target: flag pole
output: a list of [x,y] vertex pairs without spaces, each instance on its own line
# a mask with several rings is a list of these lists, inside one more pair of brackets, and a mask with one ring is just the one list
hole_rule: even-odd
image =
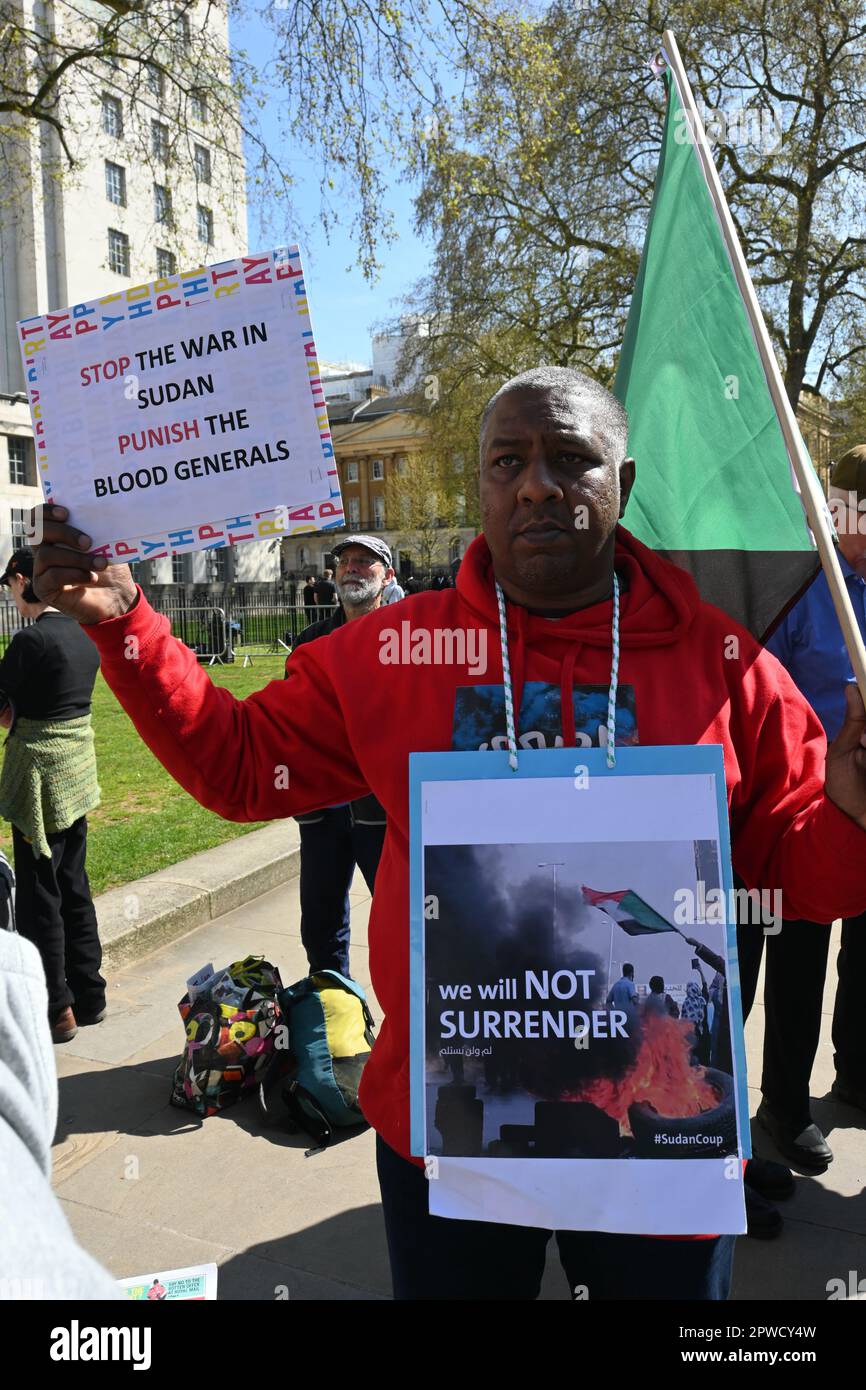
[[835,532],[821,486],[803,442],[795,414],[785,390],[771,341],[713,159],[702,120],[689,83],[673,31],[669,29],[663,33],[663,55],[670,69],[688,124],[691,139],[701,166],[750,324],[791,464],[799,487],[801,501],[814,538],[860,692],[866,705],[866,652],[836,551]]

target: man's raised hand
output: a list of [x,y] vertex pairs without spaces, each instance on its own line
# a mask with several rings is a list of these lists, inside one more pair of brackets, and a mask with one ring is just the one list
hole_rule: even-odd
[[103,556],[93,556],[90,551],[92,539],[68,523],[69,513],[65,507],[48,503],[36,509],[32,519],[35,533],[43,538],[34,551],[33,586],[40,600],[75,618],[82,624],[93,624],[125,614],[136,601],[137,590],[128,565],[109,565]]

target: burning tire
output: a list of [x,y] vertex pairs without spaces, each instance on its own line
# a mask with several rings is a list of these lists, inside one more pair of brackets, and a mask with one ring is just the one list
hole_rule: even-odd
[[635,1142],[636,1156],[644,1158],[688,1158],[726,1155],[736,1151],[737,1134],[733,1077],[714,1068],[706,1068],[705,1078],[719,1096],[718,1106],[690,1117],[670,1118],[662,1116],[647,1102],[635,1103],[628,1108],[629,1122]]

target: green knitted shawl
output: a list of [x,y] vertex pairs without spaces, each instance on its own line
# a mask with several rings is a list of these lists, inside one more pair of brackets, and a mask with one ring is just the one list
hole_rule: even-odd
[[74,719],[49,721],[19,718],[5,744],[5,755],[0,782],[0,817],[12,822],[31,844],[35,856],[51,857],[47,834],[63,831],[96,807],[100,801],[91,715]]

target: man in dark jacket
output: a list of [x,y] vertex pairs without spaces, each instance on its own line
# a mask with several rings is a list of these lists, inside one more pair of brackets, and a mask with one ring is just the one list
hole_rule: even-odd
[[325,569],[320,579],[315,583],[314,590],[316,603],[318,607],[328,610],[333,610],[337,602],[337,591],[333,581],[331,569]]
[[308,624],[316,619],[315,609],[316,605],[315,580],[314,576],[311,575],[306,577],[302,596],[305,615],[305,620]]
[[[301,905],[301,936],[311,970],[333,969],[349,977],[350,913],[349,893],[356,865],[360,868],[371,894],[384,841],[387,816],[377,799],[372,795],[345,804],[335,805],[297,817],[301,835],[300,901]],[[385,589],[394,576],[390,549],[378,536],[354,535],[343,538],[333,549],[337,560],[336,587],[341,603],[332,615],[307,627],[295,641],[296,646],[324,638],[338,628],[380,607]]]

